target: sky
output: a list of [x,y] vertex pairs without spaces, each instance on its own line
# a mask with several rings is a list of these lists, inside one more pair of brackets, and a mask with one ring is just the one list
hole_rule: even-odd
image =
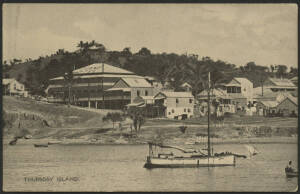
[[215,60],[221,60],[240,66],[252,61],[259,65],[283,64],[292,67],[298,67],[298,32],[298,13],[296,4],[45,4],[22,4],[3,4],[3,60],[9,60],[13,58],[23,59],[30,58],[35,59],[41,56],[51,55],[59,49],[74,51],[79,41],[89,41],[94,40],[102,44],[109,50],[122,50],[126,47],[130,47],[132,52],[137,52],[143,47],[150,49],[152,53],[173,52],[179,54],[196,54],[200,57],[208,56]]

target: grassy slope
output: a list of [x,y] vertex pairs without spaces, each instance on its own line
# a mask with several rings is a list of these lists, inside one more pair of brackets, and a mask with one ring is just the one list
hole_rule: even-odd
[[4,111],[9,112],[15,112],[31,114],[43,117],[46,121],[50,123],[51,127],[75,127],[79,128],[81,127],[102,126],[103,123],[102,120],[103,115],[108,111],[104,112],[99,111],[99,112],[90,111],[74,107],[67,108],[67,105],[55,104],[51,104],[37,101],[30,99],[12,97],[4,96],[3,99],[3,107]]

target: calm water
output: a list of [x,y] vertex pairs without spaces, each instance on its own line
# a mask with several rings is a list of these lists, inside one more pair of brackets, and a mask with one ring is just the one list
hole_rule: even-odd
[[[288,160],[293,160],[296,165],[297,161],[297,144],[259,144],[255,145],[262,153],[251,159],[238,159],[236,167],[198,168],[156,169],[148,170],[143,167],[148,150],[147,145],[119,145],[113,146],[109,145],[105,146],[95,145],[52,145],[47,148],[36,148],[31,145],[20,145],[10,146],[4,145],[3,174],[3,189],[6,191],[290,191],[296,188],[298,180],[297,178],[286,178],[284,170]],[[246,153],[245,147],[241,145],[220,145],[213,148],[216,150],[222,151],[226,150],[238,153]],[[41,182],[25,181],[25,177],[54,177],[52,181]],[[71,180],[61,181],[56,180],[59,177],[78,177]]]

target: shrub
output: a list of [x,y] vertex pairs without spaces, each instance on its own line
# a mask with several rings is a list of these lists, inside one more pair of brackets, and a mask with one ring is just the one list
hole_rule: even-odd
[[186,132],[187,128],[187,126],[179,126],[179,130],[184,134]]

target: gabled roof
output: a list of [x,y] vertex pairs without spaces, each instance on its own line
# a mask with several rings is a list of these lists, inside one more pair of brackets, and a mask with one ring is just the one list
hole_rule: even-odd
[[121,78],[121,80],[122,80],[130,87],[152,87],[151,84],[144,79],[136,78]]
[[288,100],[295,104],[297,107],[298,105],[298,99],[295,97],[291,96],[287,96],[284,100],[281,101],[278,105],[282,104],[284,101]]
[[292,78],[289,80],[297,82],[298,80],[298,76],[296,76]]
[[278,104],[278,102],[276,101],[260,101],[260,104],[261,102],[264,106],[272,108],[276,107]]
[[[255,87],[257,88],[253,88],[253,94],[256,95],[260,95],[261,96],[262,91],[262,87]],[[263,88],[263,92],[264,96],[266,94],[272,94],[276,92],[274,92],[269,88]]]
[[281,102],[284,99],[288,97],[294,97],[290,94],[292,93],[286,92],[273,92],[265,93],[265,91],[263,96],[260,95],[262,94],[257,94],[253,97],[259,100],[263,100],[267,98],[272,98],[276,99],[277,102]]
[[96,64],[89,65],[85,67],[77,69],[72,72],[75,74],[88,74],[103,73],[102,70],[103,69],[104,69],[104,73],[123,74],[134,74],[134,73],[121,68],[110,65],[103,63],[94,63]]
[[[238,86],[246,84],[251,84],[253,83],[246,78],[244,78],[234,77],[229,83],[224,86]],[[231,82],[235,81],[238,83],[233,83]]]
[[182,84],[181,87],[191,87],[189,88],[193,87],[188,83],[186,82]]
[[275,86],[286,87],[295,87],[295,86],[291,80],[287,79],[281,79],[273,78],[269,78],[269,82],[270,80]]
[[5,78],[3,79],[2,80],[2,84],[5,85],[6,85],[14,81],[17,81],[15,79],[9,78]]
[[[125,75],[108,74],[104,74],[96,75],[98,74],[94,74],[92,75],[77,75],[73,77],[73,79],[84,78],[96,78],[103,77],[107,78],[108,77],[115,77],[113,78],[119,77],[126,78],[124,77],[136,78],[140,78],[140,79],[144,77],[142,77],[137,75],[131,74],[133,75],[127,75],[123,74]],[[62,77],[56,77],[49,80],[64,80],[64,77],[60,76]]]
[[152,81],[156,81],[156,78],[149,76],[144,76],[144,78],[149,80]]
[[[230,97],[227,93],[227,92],[219,88],[215,88],[217,89],[213,89],[210,93],[210,96],[213,97],[217,97],[225,99],[230,99]],[[207,90],[204,90],[197,95],[197,96],[201,98],[206,97],[206,98],[208,97],[208,93]]]
[[173,92],[167,91],[169,92],[163,91],[161,92],[160,92],[154,96],[154,99],[157,95],[161,94],[167,97],[172,98],[194,98],[194,97],[191,92]]
[[241,78],[235,77],[237,78],[233,78],[236,79],[239,83],[244,84],[252,84],[252,82],[246,78]]

